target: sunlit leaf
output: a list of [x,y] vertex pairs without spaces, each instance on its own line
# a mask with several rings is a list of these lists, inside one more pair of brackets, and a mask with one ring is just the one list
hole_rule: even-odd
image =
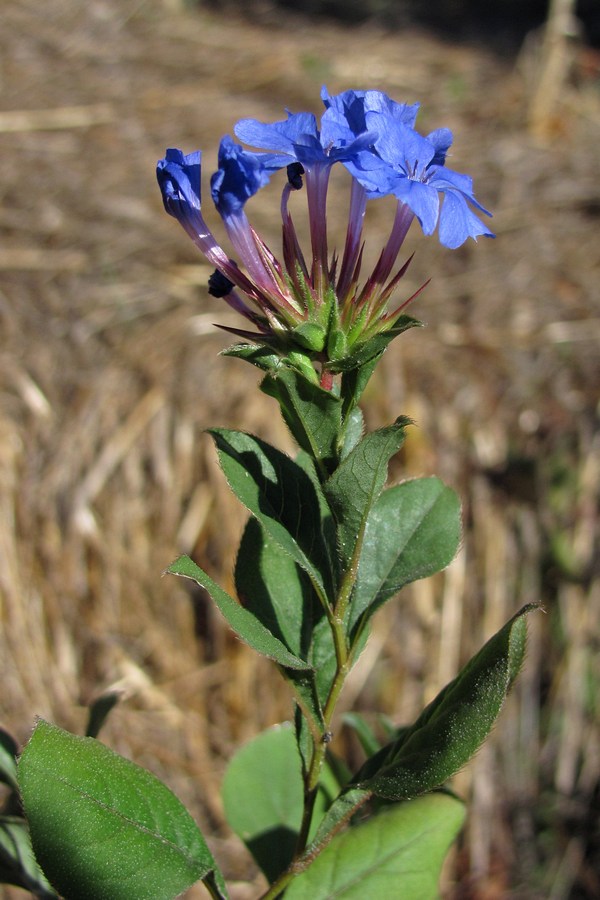
[[526,615],[537,607],[530,605],[525,607],[485,644],[453,681],[449,683],[425,709],[413,725],[400,731],[398,737],[370,758],[353,778],[352,783],[387,799],[400,800],[426,792],[442,784],[467,763],[493,728],[512,683],[523,663],[526,641]]
[[166,569],[166,573],[182,576],[193,580],[208,592],[230,626],[241,640],[260,653],[288,667],[304,669],[309,668],[308,664],[291,653],[285,645],[265,627],[259,619],[242,606],[215,582],[194,562],[184,554],[176,560]]
[[185,808],[169,789],[150,773],[113,752],[95,739],[78,737],[40,720],[17,765],[19,784],[36,857],[53,886],[68,900],[133,900],[171,900],[198,880],[210,877],[216,870],[216,865],[200,831]]
[[365,822],[354,826],[334,837],[304,872],[294,878],[285,893],[286,900],[329,900],[342,897],[346,900],[365,900],[369,898],[401,898],[405,900],[436,900],[439,896],[438,884],[441,867],[447,852],[463,823],[464,811],[462,803],[453,797],[443,794],[432,794],[383,810]]

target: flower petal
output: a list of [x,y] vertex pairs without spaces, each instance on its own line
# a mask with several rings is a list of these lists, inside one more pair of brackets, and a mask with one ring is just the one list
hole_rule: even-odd
[[445,194],[440,215],[439,237],[442,244],[451,249],[461,246],[468,237],[475,239],[481,235],[494,238],[494,233],[490,232],[469,207],[466,200],[462,194],[455,191],[447,190]]
[[269,124],[260,122],[254,119],[242,119],[234,126],[234,133],[240,140],[249,145],[264,150],[273,151],[295,157],[294,146],[307,136],[319,137],[315,115],[308,113],[288,114],[288,119]]
[[453,141],[453,134],[448,128],[442,128],[434,131],[427,135],[427,140],[435,147],[435,154],[429,165],[435,165],[444,166],[447,153]]
[[181,150],[172,148],[167,150],[165,158],[158,162],[156,171],[158,183],[161,190],[165,209],[168,213],[178,219],[188,231],[186,223],[195,218],[195,213],[199,214],[201,209],[201,152],[197,151],[188,155],[184,155]]
[[224,220],[241,212],[246,201],[269,182],[269,176],[259,155],[245,150],[234,142],[229,136],[225,136],[221,142],[219,150],[219,170],[211,177],[211,192],[213,201]]

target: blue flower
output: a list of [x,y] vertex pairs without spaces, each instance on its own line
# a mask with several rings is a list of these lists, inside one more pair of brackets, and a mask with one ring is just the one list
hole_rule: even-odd
[[326,110],[321,119],[321,130],[317,126],[316,117],[310,113],[288,113],[287,119],[270,124],[262,123],[253,119],[241,119],[234,128],[236,136],[247,144],[265,151],[265,165],[276,169],[298,161],[308,173],[315,166],[329,166],[336,162],[350,159],[358,152],[372,145],[375,136],[366,130],[363,108],[363,99],[366,94],[379,92],[367,92],[349,91],[332,99],[324,89]]
[[231,216],[239,215],[248,199],[269,182],[269,173],[259,155],[245,150],[234,142],[228,135],[221,140],[218,157],[219,169],[211,178],[211,193],[213,201],[221,216],[225,219]]
[[157,165],[157,178],[162,194],[165,210],[180,222],[192,239],[201,231],[204,223],[201,213],[201,154],[200,150],[185,156],[179,149],[167,149],[165,158],[159,161]]
[[367,132],[369,128],[366,117],[367,112],[383,112],[395,119],[412,127],[415,122],[419,107],[418,103],[411,105],[397,103],[382,92],[374,90],[366,91],[348,90],[337,95],[331,96],[324,85],[321,91],[321,98],[326,108],[326,112],[322,119],[322,123],[331,120],[337,121],[343,127],[343,121],[355,136]]
[[[481,235],[494,236],[470,208],[470,204],[485,215],[492,215],[474,198],[472,181],[469,177],[446,168],[445,163],[447,152],[452,143],[452,133],[447,129],[439,129],[424,137],[385,110],[366,112],[367,125],[378,134],[374,146],[376,154],[360,154],[345,165],[367,190],[367,197],[394,195],[411,209],[418,219],[425,234],[432,234],[439,223],[439,240],[448,248],[457,248],[469,237],[476,238]],[[445,196],[440,210],[440,194]]]
[[[490,214],[474,199],[472,179],[445,166],[453,135],[448,129],[438,129],[423,138],[414,128],[419,104],[399,104],[380,91],[350,90],[331,96],[324,86],[321,95],[325,108],[319,123],[311,112],[289,113],[284,120],[269,124],[242,118],[235,127],[236,136],[254,149],[245,149],[227,135],[219,146],[218,168],[211,179],[211,194],[238,262],[229,258],[205,223],[201,207],[201,154],[171,149],[156,167],[165,209],[179,221],[216,270],[209,282],[209,293],[221,298],[255,325],[257,333],[230,329],[244,338],[256,338],[284,358],[294,347],[323,367],[323,377],[336,370],[374,336],[394,328],[402,309],[412,298],[390,310],[389,299],[407,270],[410,259],[393,274],[403,242],[416,216],[426,235],[438,229],[441,242],[454,249],[468,238],[491,234],[477,214]],[[252,227],[245,212],[247,201],[268,183],[273,173],[287,167],[280,204],[283,232],[281,262]],[[327,195],[332,165],[342,163],[352,176],[346,237],[341,252],[328,252]],[[368,199],[391,195],[398,199],[390,233],[370,274],[363,275],[364,224]],[[290,198],[305,185],[310,241],[306,256],[292,218]]]

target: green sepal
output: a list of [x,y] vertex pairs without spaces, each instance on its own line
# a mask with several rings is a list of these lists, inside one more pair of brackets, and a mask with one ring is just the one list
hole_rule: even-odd
[[345,333],[340,329],[335,329],[329,332],[327,343],[327,348],[328,366],[331,361],[335,367],[335,363],[346,358],[348,345]]
[[376,357],[380,356],[394,338],[414,327],[423,327],[422,322],[410,316],[400,315],[389,329],[374,336],[358,346],[342,359],[328,363],[328,368],[335,373],[344,373],[360,367],[368,363]]
[[319,323],[305,322],[293,329],[292,334],[293,340],[301,346],[311,351],[316,352],[322,351],[325,345],[326,335],[325,329]]
[[490,732],[499,714],[507,694],[523,663],[526,644],[526,616],[537,606],[530,604],[521,609],[469,662],[454,680],[448,684],[426,708],[412,726],[401,729],[397,738],[368,759],[352,780],[352,785],[381,797],[397,801],[416,796],[440,786],[467,763]]

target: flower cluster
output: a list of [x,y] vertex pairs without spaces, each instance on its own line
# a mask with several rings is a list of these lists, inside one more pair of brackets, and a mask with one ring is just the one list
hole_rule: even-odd
[[[211,194],[240,264],[229,258],[206,225],[201,206],[201,152],[186,155],[171,148],[156,169],[166,211],[177,218],[216,270],[209,283],[209,293],[222,298],[254,325],[257,331],[230,330],[283,356],[296,349],[332,372],[350,367],[357,351],[376,336],[394,328],[407,301],[390,312],[387,302],[409,263],[392,273],[406,234],[415,217],[427,236],[438,228],[440,242],[451,249],[461,246],[468,237],[493,236],[473,210],[490,215],[475,199],[471,178],[447,168],[444,162],[453,137],[448,129],[438,129],[424,138],[414,128],[419,105],[399,104],[380,91],[347,91],[331,97],[324,87],[321,94],[325,109],[319,125],[313,113],[287,113],[287,119],[270,124],[244,118],[234,127],[235,137],[254,150],[247,150],[227,135],[220,143],[217,172],[211,178]],[[247,200],[284,168],[287,175],[281,198],[282,232],[282,262],[278,259],[251,226],[244,211]],[[389,237],[371,274],[361,283],[360,275],[363,252],[363,224],[367,200],[392,195],[398,200]],[[349,215],[344,248],[341,254],[329,251],[326,212],[327,191],[332,165],[341,163],[351,175]],[[289,208],[290,194],[305,187],[311,245],[308,257],[301,247]]]

